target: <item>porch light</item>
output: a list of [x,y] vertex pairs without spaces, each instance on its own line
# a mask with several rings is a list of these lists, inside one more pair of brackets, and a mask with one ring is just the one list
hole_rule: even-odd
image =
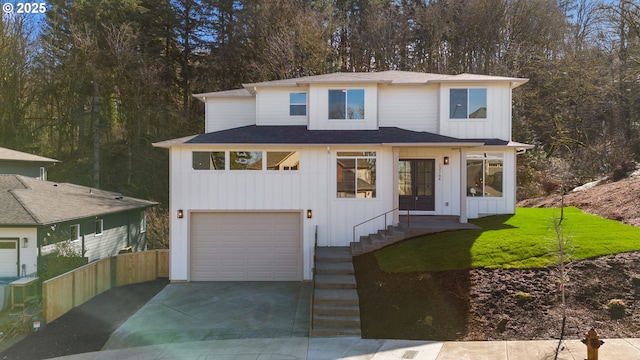
[[182,219],[184,217],[184,213],[182,209],[178,209],[180,210],[177,210],[177,217],[178,219]]
[[23,240],[23,246],[21,247],[26,248],[28,247],[28,238],[25,237],[21,240]]
[[447,156],[445,156],[443,161],[444,165],[449,165],[449,157]]
[[309,209],[307,211],[307,218],[310,218],[308,219],[312,218],[312,211],[313,210]]

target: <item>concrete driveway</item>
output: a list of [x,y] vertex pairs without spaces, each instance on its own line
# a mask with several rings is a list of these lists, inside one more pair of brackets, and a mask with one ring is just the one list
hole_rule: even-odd
[[104,346],[103,350],[118,349],[148,345],[214,340],[262,338],[308,337],[311,284],[307,282],[193,282],[170,284],[116,330]]

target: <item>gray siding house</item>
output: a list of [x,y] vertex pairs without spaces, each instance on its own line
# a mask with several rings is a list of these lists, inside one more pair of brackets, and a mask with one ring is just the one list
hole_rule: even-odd
[[48,158],[18,151],[6,148],[0,147],[0,174],[18,174],[41,179],[42,180],[47,180],[47,167],[59,162],[58,160]]
[[72,251],[76,254],[83,254],[90,262],[114,255],[126,248],[136,251],[146,249],[146,209],[158,204],[150,201],[127,197],[121,194],[72,184],[46,181],[24,175],[2,174],[0,178],[0,257],[0,277],[28,276],[38,274],[39,267],[44,257],[57,251]]

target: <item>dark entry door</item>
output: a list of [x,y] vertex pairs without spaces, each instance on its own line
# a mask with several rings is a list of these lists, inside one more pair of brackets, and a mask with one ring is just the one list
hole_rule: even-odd
[[422,210],[431,211],[435,210],[434,188],[435,180],[435,159],[409,159],[399,161],[399,204],[400,210]]

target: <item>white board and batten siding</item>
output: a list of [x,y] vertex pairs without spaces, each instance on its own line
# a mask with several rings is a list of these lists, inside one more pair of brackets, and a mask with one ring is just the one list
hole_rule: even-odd
[[301,233],[302,212],[268,212],[191,212],[190,217],[190,281],[302,281]]
[[[378,130],[378,91],[377,84],[333,84],[329,85],[321,84],[313,84],[309,89],[308,99],[309,107],[308,111],[309,117],[308,130]],[[347,120],[329,119],[328,96],[330,90],[336,90],[339,89],[364,89],[364,119],[354,120]]]
[[439,133],[442,135],[465,139],[497,138],[509,141],[511,140],[511,103],[512,101],[510,84],[496,84],[482,87],[487,89],[487,119],[449,119],[450,103],[449,105],[450,93],[450,89],[455,88],[477,88],[481,86],[472,83],[466,84],[462,83],[454,85],[443,85],[441,89],[440,104],[440,117]]
[[[460,168],[458,164],[460,163],[460,151],[448,148],[417,148],[401,148],[399,154],[399,159],[431,159],[435,160],[435,182],[434,186],[435,206],[435,211],[420,211],[415,213],[423,215],[460,215],[460,201],[461,197],[460,190]],[[444,161],[444,156],[449,157],[449,164],[445,166]]]
[[[274,212],[295,212],[302,223],[300,231],[302,279],[310,279],[312,253],[316,224],[326,224],[328,215],[327,207],[328,165],[326,147],[306,147],[302,150],[291,148],[244,147],[240,148],[210,148],[205,151],[289,151],[298,150],[300,157],[300,169],[296,171],[246,170],[213,171],[192,169],[192,151],[206,150],[204,148],[184,147],[173,147],[171,151],[171,196],[170,200],[171,212],[174,216],[170,216],[171,250],[171,279],[176,281],[189,280],[190,269],[188,244],[190,225],[189,217],[194,213],[215,211]],[[320,241],[326,242],[327,230],[321,230],[318,236]],[[186,213],[184,219],[178,219],[175,215],[179,208]],[[314,215],[310,220],[306,218],[306,209],[311,209]]]
[[516,156],[515,149],[493,148],[483,148],[478,150],[484,152],[492,152],[492,151],[504,153],[503,166],[503,185],[503,197],[466,197],[467,205],[467,216],[470,218],[476,218],[489,215],[502,214],[514,214],[516,201]]
[[438,98],[438,91],[439,87],[437,85],[423,86],[398,86],[380,85],[378,98],[379,114],[379,127],[396,127],[416,131],[422,131],[434,133],[438,133],[438,111],[439,107]]
[[257,90],[256,97],[257,108],[256,119],[256,124],[261,126],[278,125],[307,125],[308,119],[308,96],[307,99],[307,115],[303,116],[290,116],[290,93],[295,93],[308,92],[307,87],[294,87],[290,88],[261,88]]
[[242,97],[238,98],[207,98],[205,105],[205,133],[230,129],[243,126],[252,125],[256,124],[256,100],[252,97]]

